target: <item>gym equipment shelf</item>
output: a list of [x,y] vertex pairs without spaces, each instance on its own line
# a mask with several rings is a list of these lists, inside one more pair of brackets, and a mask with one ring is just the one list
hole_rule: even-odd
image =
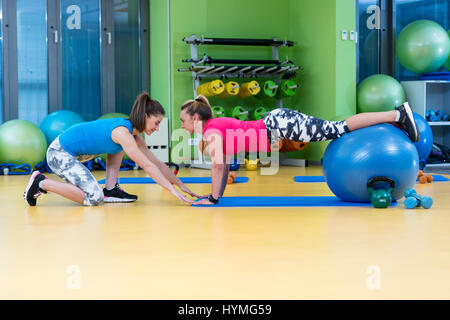
[[[295,43],[287,40],[269,39],[249,39],[215,38],[205,38],[203,35],[200,39],[195,35],[183,39],[183,41],[190,45],[191,58],[181,61],[192,65],[188,68],[181,68],[177,70],[180,72],[192,72],[194,98],[197,94],[197,89],[200,85],[200,78],[217,78],[221,79],[228,78],[273,78],[279,86],[283,77],[288,78],[295,75],[295,71],[302,69],[293,64],[287,57],[285,61],[280,61],[278,48],[283,47],[292,47]],[[272,60],[232,59],[214,59],[205,54],[200,60],[198,56],[198,45],[222,45],[245,46],[259,46],[272,47]],[[284,106],[280,97],[276,103],[278,108]]]
[[[420,81],[403,81],[401,83],[406,92],[407,98],[414,112],[425,118],[428,109],[438,108],[442,110],[448,115],[450,112],[450,81],[444,80],[424,80]],[[445,146],[450,146],[450,122],[446,121],[436,122],[429,122],[427,123],[432,127],[434,141]],[[427,164],[427,168],[440,167],[450,167],[450,163],[438,163],[434,164]]]
[[[302,69],[295,65],[286,57],[285,61],[280,61],[279,50],[280,47],[290,47],[294,46],[294,42],[286,40],[270,39],[243,39],[221,38],[205,38],[203,35],[200,39],[196,35],[192,35],[183,39],[184,42],[190,45],[190,59],[185,59],[181,61],[192,65],[188,68],[181,68],[177,70],[180,72],[192,72],[193,86],[193,96],[197,97],[197,89],[200,85],[200,79],[204,78],[223,79],[269,78],[273,79],[276,84],[281,85],[283,78],[290,78],[295,77],[295,71]],[[199,59],[198,47],[201,45],[215,45],[252,46],[271,47],[272,51],[272,60],[248,59],[215,59],[205,54]],[[206,162],[203,155],[199,152],[199,159],[193,160],[192,167],[210,169],[210,164]],[[277,97],[276,102],[277,107],[283,107],[283,101],[281,97]],[[190,145],[199,145],[196,138]]]

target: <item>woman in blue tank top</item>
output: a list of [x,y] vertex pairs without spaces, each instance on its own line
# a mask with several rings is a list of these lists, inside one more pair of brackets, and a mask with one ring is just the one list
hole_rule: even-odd
[[[53,192],[78,203],[88,206],[94,206],[104,202],[131,202],[137,200],[137,196],[131,195],[122,190],[116,182],[120,168],[124,152],[161,186],[169,191],[184,203],[192,204],[194,202],[186,197],[182,192],[194,197],[199,197],[183,184],[165,164],[154,156],[147,146],[144,140],[139,134],[143,132],[150,135],[159,129],[159,125],[163,118],[165,111],[159,102],[150,98],[148,94],[143,93],[137,97],[128,120],[121,118],[100,120],[82,123],[71,127],[52,142],[47,151],[47,162],[52,171],[67,182],[62,182],[49,179],[37,171],[33,172],[24,195],[25,200],[32,206],[36,206],[36,200],[42,193]],[[107,153],[106,185],[103,191],[94,176],[81,162],[91,159],[102,153]],[[176,190],[175,185],[182,191]]]

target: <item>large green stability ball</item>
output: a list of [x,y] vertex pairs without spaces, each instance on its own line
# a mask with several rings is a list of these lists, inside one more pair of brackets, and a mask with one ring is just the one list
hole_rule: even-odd
[[[450,71],[450,54],[449,54],[448,58],[444,65],[447,70]],[[450,29],[448,32],[449,40],[450,38]]]
[[0,126],[0,163],[9,163],[19,165],[24,164],[28,164],[33,167],[45,159],[47,144],[46,138],[41,129],[29,121],[23,120],[11,120]]
[[404,90],[400,83],[395,79],[386,75],[374,75],[368,77],[359,84],[357,92],[357,109],[358,113],[369,112],[374,112],[389,111],[402,104],[406,101],[406,95]]
[[401,32],[397,40],[396,52],[400,63],[407,69],[418,74],[426,73],[435,71],[442,67],[447,60],[450,52],[450,42],[448,33],[440,25],[433,21],[427,20],[418,20],[407,25]]
[[105,114],[99,117],[98,120],[107,119],[117,118],[121,117],[124,118],[128,118],[129,116],[125,114],[121,113],[109,113]]

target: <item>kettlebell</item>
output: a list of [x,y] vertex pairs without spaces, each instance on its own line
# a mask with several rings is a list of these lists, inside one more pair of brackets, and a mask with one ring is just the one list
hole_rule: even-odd
[[[376,208],[386,208],[390,206],[392,202],[392,197],[391,195],[395,188],[395,182],[391,179],[387,177],[374,177],[369,180],[367,184],[367,189],[371,196],[371,201],[372,205]],[[390,186],[388,190],[382,188],[375,190],[373,187],[376,182],[387,182]]]

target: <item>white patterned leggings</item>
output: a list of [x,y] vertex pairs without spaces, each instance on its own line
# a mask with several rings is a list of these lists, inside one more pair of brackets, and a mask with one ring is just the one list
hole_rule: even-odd
[[104,196],[102,189],[95,178],[89,170],[79,161],[75,157],[64,150],[59,141],[59,139],[55,139],[48,148],[47,153],[47,162],[51,170],[57,175],[69,183],[76,186],[85,192],[84,205],[87,206],[95,206],[103,202]]
[[350,131],[345,121],[341,121],[337,122],[324,120],[307,115],[293,110],[283,108],[279,108],[270,112],[263,120],[270,137],[271,144],[280,140],[287,139],[295,141],[308,143],[335,139],[340,137]]

